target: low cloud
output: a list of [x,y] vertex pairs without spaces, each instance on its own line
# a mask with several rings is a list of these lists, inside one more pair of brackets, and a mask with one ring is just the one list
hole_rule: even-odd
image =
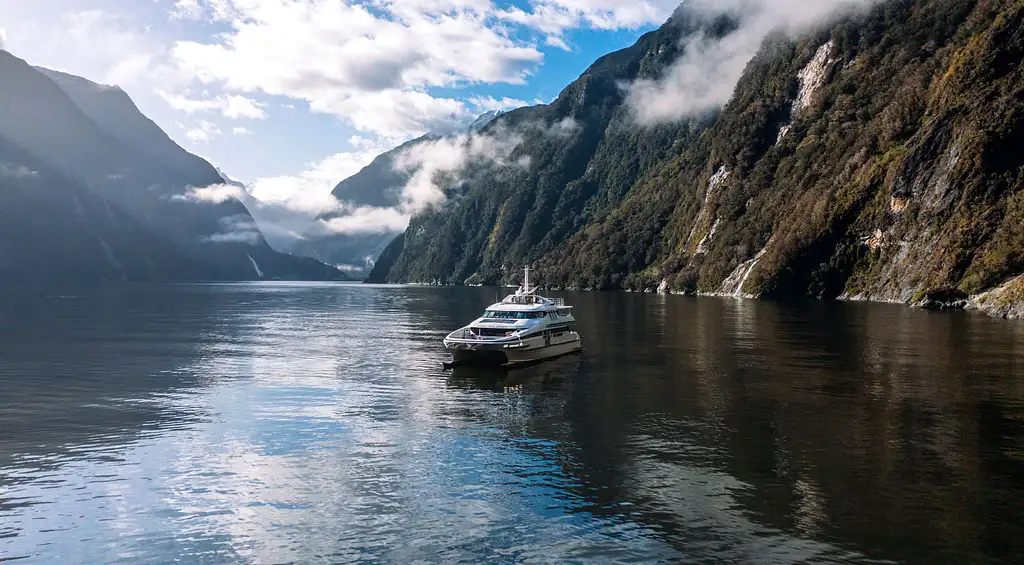
[[20,179],[34,177],[40,176],[38,172],[19,164],[0,163],[0,177],[11,178],[16,178]]
[[262,235],[259,227],[254,219],[250,216],[243,214],[236,215],[222,218],[219,221],[222,227],[222,231],[203,238],[203,241],[210,243],[235,243],[253,245],[259,244],[262,240]]
[[380,225],[380,230],[386,230],[397,222],[394,218],[367,210],[348,209],[331,194],[333,188],[340,181],[353,175],[384,150],[373,140],[353,135],[349,142],[357,151],[334,154],[318,162],[309,164],[305,170],[296,175],[259,178],[245,187],[231,184],[221,184],[191,189],[173,199],[197,203],[218,204],[234,198],[243,203],[256,221],[268,242],[276,249],[283,250],[302,238],[307,231],[317,227],[316,217],[321,214],[347,210],[367,218],[360,220],[354,219],[336,223],[333,227],[360,233],[373,233],[369,226]]
[[245,192],[242,188],[236,186],[225,184],[215,185],[200,188],[194,188],[182,195],[176,195],[171,199],[182,201],[204,202],[206,203],[219,204],[232,199],[244,200]]
[[[302,235],[314,221],[315,213],[302,210],[295,210],[288,207],[288,203],[265,203],[254,197],[247,189],[240,186],[228,184],[222,184],[190,189],[184,194],[175,196],[171,199],[199,204],[219,204],[234,199],[242,202],[255,221],[254,225],[241,230],[235,229],[211,236],[207,240],[213,242],[247,242],[252,240],[254,236],[252,232],[258,230],[275,249],[283,250],[296,240],[302,239]],[[335,200],[331,206],[338,206]]]
[[[330,192],[337,183],[355,174],[383,150],[369,138],[355,137],[348,143],[359,151],[335,154],[313,165],[299,175],[261,178],[245,187],[223,184],[194,189],[173,198],[184,201],[218,204],[233,198],[241,201],[256,219],[266,238],[275,248],[284,248],[306,235],[323,236],[334,234],[359,235],[397,233],[405,230],[414,215],[445,203],[450,189],[464,181],[470,169],[477,166],[492,169],[524,170],[530,166],[531,160],[528,155],[513,156],[527,132],[564,138],[578,134],[579,125],[569,118],[550,125],[539,123],[527,124],[514,131],[499,124],[483,133],[462,133],[419,143],[399,153],[394,160],[395,170],[406,174],[409,180],[401,188],[396,206],[389,207],[362,206],[337,200]],[[247,239],[234,229],[210,241]]]
[[5,50],[6,48],[6,42],[7,36],[6,31],[4,28],[0,28],[0,50]]
[[721,107],[729,101],[744,70],[770,33],[783,33],[793,36],[875,2],[875,0],[819,0],[810,3],[799,0],[693,0],[686,3],[686,9],[709,20],[721,16],[729,16],[737,22],[737,28],[722,38],[699,34],[684,39],[682,46],[683,55],[668,68],[658,80],[639,80],[628,86],[627,102],[638,125],[651,125],[673,121]]
[[360,206],[335,200],[336,208],[324,218],[318,219],[313,231],[322,235],[335,234],[356,235],[398,233],[407,227],[412,216],[443,203],[447,197],[447,189],[459,182],[468,164],[480,164],[490,166],[518,166],[509,162],[510,155],[521,142],[521,136],[501,127],[484,134],[464,133],[422,142],[399,153],[394,160],[394,169],[409,176],[407,183],[401,188],[398,204],[392,207]]
[[343,207],[341,216],[318,221],[317,230],[329,234],[364,235],[369,234],[392,233],[400,232],[408,226],[411,216],[397,208],[365,207]]
[[357,173],[385,150],[380,144],[368,138],[354,136],[348,141],[355,151],[335,153],[317,162],[308,164],[305,170],[296,175],[290,175],[260,178],[251,183],[248,188],[251,194],[265,204],[280,206],[292,211],[304,213],[312,217],[338,209],[342,205],[330,194],[337,183]]
[[579,124],[570,118],[548,125],[539,122],[525,125],[514,131],[499,123],[484,133],[468,132],[419,143],[401,152],[394,160],[394,169],[410,176],[401,190],[398,205],[389,208],[352,206],[345,204],[328,219],[319,221],[318,229],[326,233],[343,234],[395,233],[404,230],[412,216],[446,203],[450,189],[464,181],[471,168],[480,167],[491,169],[526,170],[532,161],[528,155],[521,155],[513,159],[513,153],[522,145],[525,133],[538,134],[566,138],[575,135],[579,130]]
[[344,272],[349,273],[361,273],[368,269],[372,269],[373,265],[370,264],[363,266],[344,264],[335,264],[334,267]]
[[444,182],[444,178],[458,177],[461,170],[471,163],[478,163],[496,166],[507,166],[510,155],[522,141],[522,136],[504,127],[498,127],[485,134],[471,134],[467,133],[418,144],[402,152],[395,161],[395,169],[411,174],[410,180],[403,188],[401,194],[401,206],[410,216],[442,202],[446,199],[446,189],[455,182]]

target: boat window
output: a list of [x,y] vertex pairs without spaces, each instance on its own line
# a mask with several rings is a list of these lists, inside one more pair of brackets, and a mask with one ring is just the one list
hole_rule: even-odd
[[490,319],[537,319],[545,317],[547,314],[544,312],[512,312],[490,311],[486,311],[483,317]]
[[482,337],[505,337],[514,332],[512,332],[506,329],[498,328],[475,328],[471,331],[476,335]]

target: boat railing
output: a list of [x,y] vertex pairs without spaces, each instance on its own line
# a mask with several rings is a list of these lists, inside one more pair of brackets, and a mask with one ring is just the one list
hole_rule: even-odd
[[502,300],[502,304],[533,305],[549,303],[558,307],[565,307],[565,298],[548,298],[536,295],[511,295]]
[[478,342],[482,343],[504,341],[515,338],[522,342],[521,336],[516,332],[503,336],[484,336],[473,332],[470,327],[466,327],[451,333],[447,336],[446,340],[465,342]]

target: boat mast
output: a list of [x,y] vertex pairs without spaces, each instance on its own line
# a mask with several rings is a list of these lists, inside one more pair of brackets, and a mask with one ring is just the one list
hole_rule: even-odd
[[524,269],[523,293],[527,295],[532,294],[530,287],[529,280],[530,267],[526,266]]

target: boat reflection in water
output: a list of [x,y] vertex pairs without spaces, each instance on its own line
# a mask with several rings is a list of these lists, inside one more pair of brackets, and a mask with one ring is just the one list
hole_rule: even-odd
[[539,390],[549,390],[571,382],[573,378],[579,374],[583,363],[583,357],[579,355],[568,355],[560,358],[531,364],[508,367],[477,365],[458,365],[451,367],[447,385],[452,388],[511,393]]

